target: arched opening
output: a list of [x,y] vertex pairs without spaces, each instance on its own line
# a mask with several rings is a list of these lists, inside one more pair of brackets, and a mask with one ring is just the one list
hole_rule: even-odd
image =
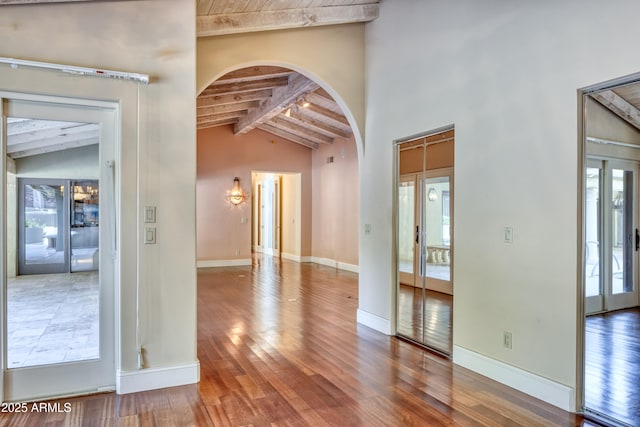
[[[359,192],[358,149],[359,132],[352,127],[353,120],[342,102],[333,97],[330,88],[295,70],[277,65],[253,65],[226,72],[201,91],[197,100],[198,149],[197,206],[197,245],[198,267],[250,265],[254,253],[266,253],[299,262],[313,262],[353,271],[358,269]],[[236,181],[246,197],[238,204],[231,203],[229,196]]]

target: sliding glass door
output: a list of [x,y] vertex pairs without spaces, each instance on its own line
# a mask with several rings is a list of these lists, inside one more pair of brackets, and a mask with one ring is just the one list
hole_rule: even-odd
[[638,304],[638,251],[640,247],[640,235],[638,229],[638,164],[634,162],[591,159],[588,163],[586,171],[585,220],[585,289],[587,314],[633,307]]

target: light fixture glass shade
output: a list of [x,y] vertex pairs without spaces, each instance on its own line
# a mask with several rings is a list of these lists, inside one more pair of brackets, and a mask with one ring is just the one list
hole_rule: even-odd
[[245,197],[241,187],[240,186],[239,178],[235,176],[232,189],[229,196],[229,201],[234,205],[238,205],[243,202]]
[[432,188],[429,188],[427,195],[429,201],[433,201],[437,200],[437,191],[435,188],[431,187]]

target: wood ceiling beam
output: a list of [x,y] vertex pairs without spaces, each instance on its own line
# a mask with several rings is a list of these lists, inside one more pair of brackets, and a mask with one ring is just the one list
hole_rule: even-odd
[[99,124],[87,123],[55,122],[36,120],[30,120],[22,122],[15,122],[8,125],[7,134],[7,146],[9,147],[18,144],[41,140],[45,140],[62,136],[80,134],[85,134],[90,131],[98,138],[101,130]]
[[347,126],[350,130],[350,125],[348,121],[344,115],[340,114],[319,106],[312,104],[305,108],[305,114],[312,115],[314,114],[319,116],[322,119],[330,121],[334,123],[338,126]]
[[294,120],[300,123],[304,126],[310,127],[314,129],[318,132],[334,138],[338,137],[349,138],[352,134],[351,129],[345,130],[345,129],[332,126],[321,120],[306,116],[304,113],[305,108],[300,108],[298,112],[291,112],[290,117],[282,115],[278,116],[285,120]]
[[221,126],[230,125],[237,123],[237,119],[223,119],[225,120],[220,120],[202,123],[196,126],[198,130]]
[[294,120],[288,120],[284,117],[279,116],[271,119],[269,124],[277,128],[292,134],[294,134],[313,142],[318,143],[323,143],[328,144],[333,143],[333,137],[317,132],[313,131],[302,124],[298,123]]
[[197,16],[197,37],[213,36],[248,32],[285,29],[372,21],[379,16],[379,4],[375,4],[351,5],[345,5],[279,10],[264,10],[257,12],[233,13],[225,13],[203,16]]
[[197,99],[197,108],[211,107],[209,106],[228,104],[249,101],[261,101],[272,96],[272,89],[264,89],[262,90],[253,91],[224,95],[209,95],[209,96],[201,94]]
[[207,87],[199,96],[212,96],[226,94],[241,93],[265,89],[275,89],[279,87],[287,86],[289,82],[289,77],[279,77],[275,78],[252,81],[224,84],[213,84]]
[[7,155],[14,159],[36,155],[59,151],[91,145],[99,144],[99,137],[89,137],[87,138],[78,138],[70,139],[65,142],[56,141],[45,145],[31,145],[21,144],[10,149],[7,146]]
[[246,102],[243,102],[205,107],[197,109],[197,117],[203,116],[219,114],[237,111],[246,111],[252,108],[256,108],[260,105],[258,101],[250,101]]
[[202,124],[214,122],[225,121],[231,119],[237,121],[246,114],[246,111],[233,111],[231,112],[223,113],[212,115],[197,116],[197,120],[196,123],[198,127]]
[[590,95],[605,107],[637,129],[640,129],[640,110],[631,104],[611,90],[607,90],[605,91]]
[[273,89],[272,97],[264,101],[260,107],[255,109],[249,110],[248,114],[235,125],[234,134],[243,134],[248,132],[263,123],[271,119],[296,101],[302,96],[320,87],[314,82],[298,73],[293,73],[289,79],[289,84],[285,87],[280,87]]
[[282,77],[289,77],[293,72],[291,69],[274,66],[255,66],[241,69],[227,73],[211,84],[216,85],[227,83],[237,83],[258,80]]
[[268,124],[261,124],[258,128],[265,131],[288,140],[289,141],[305,146],[312,149],[317,149],[319,146],[319,144],[305,139],[277,128]]

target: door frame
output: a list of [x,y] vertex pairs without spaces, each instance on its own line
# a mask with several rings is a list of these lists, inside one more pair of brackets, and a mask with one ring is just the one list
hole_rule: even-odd
[[[120,116],[120,105],[115,102],[47,95],[0,91],[0,114],[1,119],[0,153],[6,157],[6,117],[12,114],[10,103],[16,104],[14,108],[31,108],[29,117],[43,119],[64,119],[69,115],[79,114],[83,121],[101,123],[99,166],[99,183],[111,183],[113,189],[111,193],[112,199],[100,203],[100,216],[108,226],[102,227],[100,239],[101,245],[99,278],[100,284],[108,282],[109,286],[100,286],[100,355],[99,359],[50,365],[44,371],[40,366],[12,369],[7,368],[7,315],[6,311],[7,293],[7,239],[6,220],[2,221],[1,247],[0,256],[3,268],[1,276],[2,284],[0,301],[2,336],[0,347],[2,376],[0,374],[0,400],[26,400],[116,389],[117,344],[120,340],[118,296],[120,292],[119,267],[119,256],[116,246],[116,207],[118,202],[116,177],[112,166],[120,148],[119,128]],[[1,212],[6,219],[7,201],[7,167],[5,162],[1,162],[0,171],[2,188],[0,198]]]
[[576,322],[576,382],[575,405],[577,412],[598,419],[602,419],[606,422],[614,422],[618,420],[612,420],[585,407],[585,359],[586,355],[585,342],[586,320],[586,301],[585,290],[586,280],[585,276],[586,258],[585,214],[586,186],[587,149],[586,114],[587,96],[602,91],[625,85],[640,83],[640,72],[630,75],[614,79],[577,89],[577,155],[577,246],[576,275],[577,279]]

